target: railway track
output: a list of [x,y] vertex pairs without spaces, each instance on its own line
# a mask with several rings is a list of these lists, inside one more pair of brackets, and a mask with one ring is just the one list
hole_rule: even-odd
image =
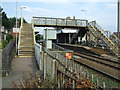
[[107,58],[107,60],[103,58],[101,58],[94,56],[96,57],[89,55],[78,53],[73,54],[76,55],[86,59],[88,59],[95,62],[102,64],[103,64],[112,68],[116,69],[120,69],[119,64],[120,66],[120,64],[111,60],[108,60]]
[[115,80],[120,81],[119,72],[120,68],[119,65],[120,67],[120,62],[116,61],[114,61],[111,59],[107,59],[98,55],[96,55],[92,52],[91,54],[91,50],[89,53],[89,51],[82,48],[77,49],[79,48],[78,47],[65,45],[59,45],[67,49],[73,50],[75,53],[74,55],[80,58],[78,59],[79,58],[74,58],[74,61],[78,63],[80,63],[90,68],[94,69],[94,70],[103,74],[110,77],[111,78]]

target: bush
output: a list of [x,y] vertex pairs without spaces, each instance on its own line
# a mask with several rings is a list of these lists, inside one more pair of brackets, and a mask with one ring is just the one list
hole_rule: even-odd
[[43,35],[39,34],[35,36],[37,42],[38,39],[39,40],[43,40]]
[[35,72],[37,73],[31,73],[27,75],[28,74],[24,75],[24,76],[22,80],[19,80],[19,82],[17,85],[16,81],[13,81],[12,84],[13,87],[11,88],[45,88],[49,89],[53,88],[57,88],[57,84],[54,82],[53,81],[53,80],[49,79],[51,78],[48,78],[45,80],[42,79],[39,73],[40,72]]
[[12,34],[7,34],[6,39],[8,42],[13,39],[13,38]]
[[1,47],[4,48],[5,48],[5,47],[8,43],[8,41],[6,40],[2,40]]
[[0,49],[2,49],[2,42],[0,42]]

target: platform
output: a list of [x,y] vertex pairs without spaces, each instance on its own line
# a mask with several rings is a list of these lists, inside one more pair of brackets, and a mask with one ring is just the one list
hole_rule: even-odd
[[1,87],[6,88],[12,88],[12,81],[18,82],[18,80],[22,80],[23,75],[24,77],[28,77],[29,74],[32,73],[36,72],[38,70],[36,62],[34,57],[17,57],[13,59],[11,66],[12,66],[11,69],[11,70],[8,76],[2,78],[2,84],[3,86]]

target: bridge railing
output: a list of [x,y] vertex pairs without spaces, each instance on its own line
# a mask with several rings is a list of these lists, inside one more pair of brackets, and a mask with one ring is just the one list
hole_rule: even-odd
[[55,18],[41,17],[33,17],[32,22],[32,24],[37,25],[42,25],[55,26],[69,26],[73,27],[71,26],[76,27],[86,27],[87,25],[88,20],[87,22],[87,20],[77,19],[71,19],[59,18]]

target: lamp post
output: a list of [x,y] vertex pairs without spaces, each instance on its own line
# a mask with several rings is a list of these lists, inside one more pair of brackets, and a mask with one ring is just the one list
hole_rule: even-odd
[[[18,28],[17,25],[17,0],[16,1],[16,28]],[[17,32],[16,34],[16,55],[17,53]]]
[[16,29],[17,27],[17,0],[16,1]]
[[82,10],[80,11],[85,12],[85,20],[86,18],[86,10]]
[[25,6],[21,6],[21,26],[22,28],[23,18],[22,13],[22,9],[28,8]]
[[2,10],[3,10],[0,5],[0,42],[2,38],[1,36],[2,34],[1,33],[2,21]]

